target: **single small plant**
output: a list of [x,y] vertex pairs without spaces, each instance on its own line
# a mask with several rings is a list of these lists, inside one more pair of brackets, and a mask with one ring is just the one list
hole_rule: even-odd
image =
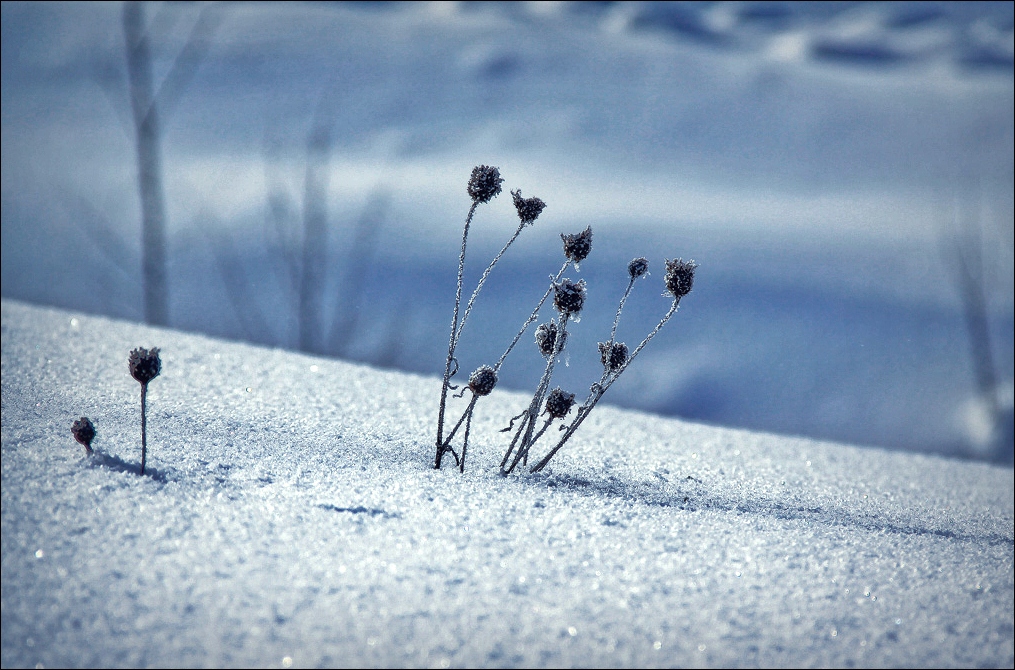
[[159,355],[159,348],[153,347],[152,349],[138,348],[131,350],[128,361],[128,366],[132,377],[141,384],[141,427],[142,457],[140,475],[144,474],[146,466],[146,396],[148,384],[161,373],[161,361]]
[[531,468],[531,472],[541,471],[574,433],[610,387],[628,367],[647,344],[661,329],[678,309],[680,300],[692,290],[697,264],[692,260],[686,262],[682,259],[666,260],[665,294],[672,298],[671,306],[655,327],[629,355],[627,344],[615,342],[617,328],[622,310],[636,280],[647,274],[648,264],[643,257],[631,261],[628,266],[629,282],[618,308],[608,342],[600,342],[598,346],[604,371],[600,380],[591,386],[589,395],[578,409],[570,424],[562,428],[563,433],[557,443],[541,461]]
[[[459,365],[455,354],[460,338],[478,295],[493,269],[526,226],[532,225],[547,205],[539,198],[523,198],[520,190],[512,191],[512,197],[520,223],[513,235],[485,269],[470,298],[460,319],[459,314],[461,303],[465,260],[469,228],[478,205],[487,203],[500,194],[502,181],[498,168],[482,165],[474,168],[467,186],[467,191],[472,201],[465,223],[460,254],[455,302],[438,414],[434,469],[440,469],[444,454],[450,452],[455,459],[460,471],[464,472],[464,461],[472,415],[478,397],[489,394],[496,382],[498,370],[504,358],[493,368],[483,366],[474,372],[466,389],[473,391],[473,398],[465,412],[451,431],[445,436],[445,417],[448,391],[457,389],[450,381],[458,373]],[[451,441],[464,420],[466,426],[461,458],[451,446]],[[483,384],[477,386],[472,383],[481,372]],[[489,385],[485,393],[480,392]]]
[[93,451],[91,444],[96,435],[95,427],[88,417],[83,416],[73,422],[71,429],[72,434],[77,441],[84,446],[87,455],[92,455]]

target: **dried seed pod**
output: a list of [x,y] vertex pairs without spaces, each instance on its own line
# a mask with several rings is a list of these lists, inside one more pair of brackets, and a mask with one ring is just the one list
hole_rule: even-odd
[[490,394],[494,388],[498,380],[496,372],[490,366],[484,365],[475,370],[470,377],[468,384],[468,388],[477,396],[485,396]]
[[159,357],[159,348],[153,347],[152,349],[136,348],[130,352],[128,363],[130,372],[133,378],[141,384],[146,384],[159,375],[161,370],[161,361]]
[[[557,342],[557,338],[560,332],[555,322],[551,321],[539,326],[536,330],[535,335],[535,339],[537,346],[544,357],[548,357],[553,355]],[[566,340],[567,335],[565,331],[564,338],[560,345],[560,350],[563,350]]]
[[612,372],[617,370],[622,367],[627,360],[628,356],[628,346],[624,343],[613,343],[599,342],[598,346],[601,356],[601,360],[603,365],[606,370]]
[[72,433],[75,439],[84,446],[88,454],[92,453],[91,444],[95,437],[96,431],[93,424],[88,417],[83,416],[79,419],[74,421],[71,428]]
[[586,295],[586,288],[584,279],[575,283],[566,277],[558,284],[554,284],[554,305],[556,309],[566,316],[571,316],[580,313],[583,307]]
[[559,387],[551,391],[547,397],[545,404],[545,412],[550,414],[552,418],[563,418],[570,410],[574,404],[575,394],[562,391]]
[[592,243],[592,233],[590,225],[583,232],[576,234],[561,234],[565,256],[577,264],[584,260],[591,253]]
[[500,176],[498,168],[484,165],[474,167],[472,172],[467,189],[469,195],[475,203],[487,203],[495,197],[500,194],[503,180]]
[[666,268],[665,283],[668,293],[678,300],[689,293],[692,289],[695,271],[697,265],[693,260],[687,261],[679,258],[675,260],[665,260]]
[[630,261],[628,268],[629,275],[631,279],[636,279],[645,275],[648,271],[648,262],[646,258],[640,257],[641,258],[636,258]]
[[546,206],[544,201],[536,197],[526,199],[522,198],[520,189],[511,192],[516,210],[520,220],[524,224],[530,224],[535,221]]

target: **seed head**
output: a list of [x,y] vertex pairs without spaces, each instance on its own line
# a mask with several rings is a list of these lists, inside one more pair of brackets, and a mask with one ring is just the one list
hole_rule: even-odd
[[130,352],[128,363],[130,372],[133,378],[142,384],[146,384],[159,375],[161,370],[161,361],[159,357],[159,348],[153,347],[152,349],[136,348]]
[[87,453],[92,454],[91,444],[96,434],[95,428],[89,418],[83,416],[79,419],[74,421],[71,428],[72,433],[76,440],[84,446]]
[[628,346],[624,343],[612,343],[600,342],[598,345],[601,356],[602,363],[607,371],[613,372],[622,367],[627,360],[628,356]]
[[484,365],[475,370],[470,377],[468,387],[476,396],[485,396],[490,394],[494,388],[498,380],[496,372],[490,366]]
[[570,410],[574,404],[575,394],[564,392],[559,387],[551,391],[546,400],[545,407],[545,412],[550,414],[552,418],[563,418]]
[[[557,338],[560,333],[555,322],[551,321],[537,327],[535,334],[535,339],[537,346],[544,357],[548,357],[553,355],[557,342]],[[564,339],[560,344],[560,349],[563,350],[566,339],[566,332],[564,332]]]
[[469,195],[475,203],[487,203],[495,197],[500,194],[503,180],[500,176],[498,168],[484,165],[474,167],[472,172],[467,189]]
[[648,271],[648,262],[646,258],[642,257],[633,259],[629,264],[628,269],[629,275],[632,279],[636,279],[645,275]]
[[531,224],[536,220],[546,205],[540,198],[535,197],[526,199],[521,197],[521,190],[516,190],[511,192],[514,204],[520,220],[524,224]]
[[584,279],[575,283],[566,277],[560,284],[554,284],[554,307],[566,317],[580,313],[583,307],[586,295],[586,287]]
[[561,234],[565,256],[577,264],[584,260],[591,253],[592,243],[592,233],[590,225],[583,232],[576,234]]
[[665,283],[668,293],[678,300],[692,291],[695,270],[698,265],[692,260],[688,261],[678,258],[677,260],[665,260],[666,268]]

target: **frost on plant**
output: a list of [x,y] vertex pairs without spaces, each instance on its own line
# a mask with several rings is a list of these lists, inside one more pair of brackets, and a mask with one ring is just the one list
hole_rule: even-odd
[[146,397],[148,384],[161,373],[161,360],[159,356],[159,348],[154,347],[150,349],[136,348],[130,352],[128,360],[128,367],[132,377],[141,384],[141,420],[142,456],[140,474],[144,474],[146,466],[147,445],[146,434]]
[[[460,369],[456,353],[459,341],[476,299],[493,269],[524,228],[533,224],[546,206],[540,198],[523,198],[520,190],[513,191],[512,195],[519,222],[514,233],[485,269],[460,316],[466,253],[469,230],[478,205],[488,203],[500,193],[503,180],[497,167],[481,165],[474,168],[467,185],[467,191],[472,201],[464,226],[459,262],[456,293],[448,349],[438,412],[436,435],[434,469],[441,469],[444,454],[451,453],[463,473],[472,416],[478,398],[489,394],[496,383],[497,374],[504,357],[494,367],[482,366],[474,372],[462,394],[468,389],[474,395],[463,415],[451,430],[445,435],[445,420],[448,392],[457,388],[450,382]],[[452,446],[452,439],[464,421],[465,427],[460,456]]]
[[[501,474],[509,474],[520,465],[527,465],[530,452],[554,421],[561,421],[558,441],[530,471],[536,472],[543,469],[574,433],[606,392],[677,310],[680,300],[692,290],[696,263],[679,259],[665,261],[664,293],[672,299],[670,308],[657,324],[632,351],[626,343],[617,341],[617,331],[621,314],[637,280],[648,277],[649,263],[645,257],[634,258],[627,265],[628,284],[620,300],[608,340],[598,343],[598,354],[603,367],[602,377],[590,386],[589,394],[581,404],[576,404],[575,395],[559,388],[549,389],[555,367],[567,341],[569,323],[577,323],[588,298],[586,280],[563,278],[571,264],[576,269],[591,254],[593,238],[591,226],[577,233],[562,234],[564,262],[535,306],[495,365],[477,367],[456,397],[472,394],[468,405],[450,430],[446,430],[445,419],[448,391],[459,389],[450,382],[460,369],[456,353],[462,332],[478,295],[493,268],[523,229],[537,219],[547,205],[539,198],[524,198],[519,190],[510,191],[519,222],[514,234],[485,269],[460,317],[463,277],[469,228],[478,205],[489,202],[501,192],[502,179],[497,168],[478,165],[473,171],[467,189],[472,201],[464,226],[451,331],[438,413],[435,466],[439,470],[444,455],[450,453],[460,470],[464,471],[473,415],[479,398],[489,395],[496,385],[501,366],[550,298],[557,315],[535,328],[535,345],[546,363],[527,409],[513,418],[502,432],[511,432],[512,436],[500,465]],[[463,437],[459,450],[452,447],[452,441],[461,428]]]

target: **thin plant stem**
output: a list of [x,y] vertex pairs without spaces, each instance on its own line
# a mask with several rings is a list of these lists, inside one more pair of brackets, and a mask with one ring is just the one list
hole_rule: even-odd
[[518,227],[512,236],[484,271],[478,283],[471,296],[458,326],[457,334],[455,336],[456,345],[460,337],[467,319],[471,311],[478,294],[482,288],[495,265],[496,265],[507,250],[518,237],[523,229],[527,224],[523,222]]
[[[443,436],[444,419],[450,379],[453,375],[451,369],[452,363],[455,359],[454,355],[457,344],[458,318],[461,299],[467,241],[468,234],[472,219],[479,203],[474,200],[469,210],[464,227],[459,263],[455,303],[449,341],[449,348],[443,380],[439,410],[436,443],[435,469],[440,469],[443,455],[445,450]],[[455,371],[457,374],[457,364]]]
[[636,279],[636,277],[631,277],[627,288],[619,304],[618,308],[612,328],[609,343],[611,346],[615,342],[615,338],[622,310],[631,292]]
[[142,412],[141,423],[142,453],[142,457],[140,474],[144,476],[146,464],[146,398],[147,384],[143,383],[141,386],[141,408]]
[[559,280],[570,264],[572,260],[568,259],[561,267],[535,308],[528,318],[524,323],[508,347],[494,367],[495,372],[499,372],[499,370],[506,358],[513,349],[529,326],[538,318],[538,314],[540,310],[552,291],[554,286]]
[[604,373],[602,382],[593,386],[589,396],[578,411],[575,418],[567,428],[555,447],[538,463],[531,468],[530,472],[538,472],[542,470],[559,450],[574,433],[613,383],[617,379],[651,339],[656,335],[677,310],[679,303],[679,299],[675,299],[670,308],[653,330],[648,334],[619,369],[612,374]]
[[459,465],[460,473],[464,473],[465,463],[472,418],[474,413],[474,409],[479,396],[474,395],[466,412],[467,417],[466,421],[461,454]]
[[567,336],[566,331],[567,323],[570,317],[566,314],[561,314],[561,325],[554,346],[554,350],[548,360],[544,372],[528,409],[528,420],[519,427],[519,434],[524,427],[524,436],[519,444],[513,460],[510,466],[506,471],[502,468],[502,474],[510,474],[522,459],[526,457],[534,441],[532,437],[536,418],[550,382],[554,368]]

